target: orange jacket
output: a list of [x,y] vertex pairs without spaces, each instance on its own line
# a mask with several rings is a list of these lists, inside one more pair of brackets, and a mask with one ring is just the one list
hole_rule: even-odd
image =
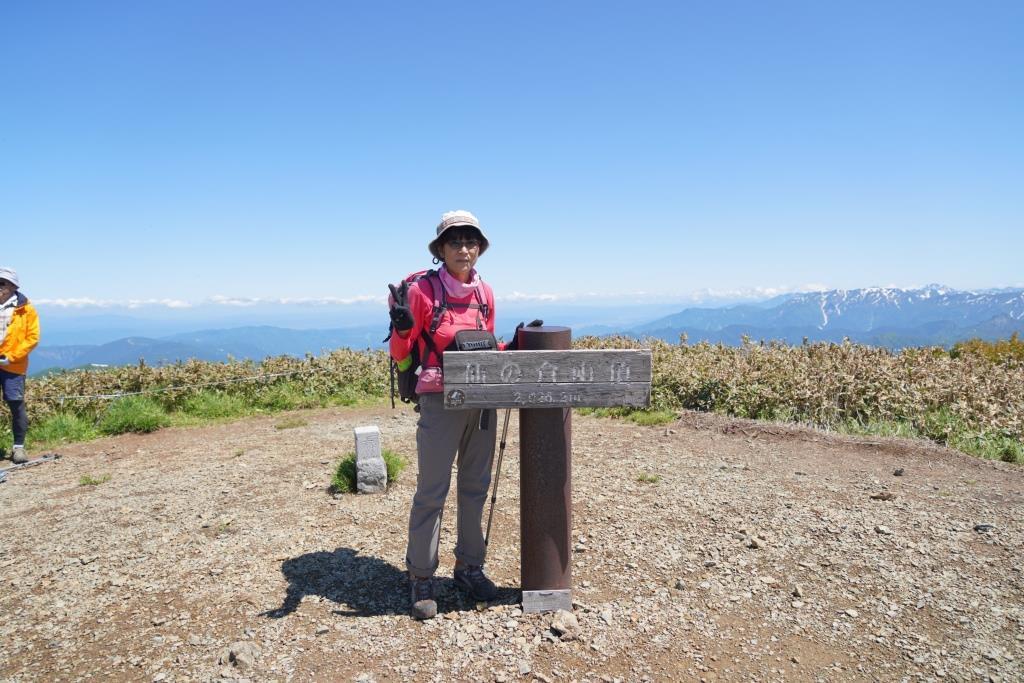
[[4,355],[10,360],[10,364],[6,366],[0,366],[2,370],[17,374],[26,374],[28,367],[28,357],[30,353],[38,344],[40,335],[38,316],[36,311],[25,296],[18,292],[18,301],[5,335],[0,344],[0,355]]

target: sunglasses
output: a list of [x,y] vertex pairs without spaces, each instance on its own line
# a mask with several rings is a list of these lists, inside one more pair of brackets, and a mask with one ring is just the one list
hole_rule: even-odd
[[472,238],[466,238],[462,239],[453,237],[453,238],[447,240],[446,245],[450,248],[457,251],[460,250],[464,247],[471,251],[479,248],[481,243],[480,239]]

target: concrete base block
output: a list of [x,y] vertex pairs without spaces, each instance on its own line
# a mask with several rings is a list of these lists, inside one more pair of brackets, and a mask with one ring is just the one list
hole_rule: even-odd
[[523,590],[522,595],[522,607],[524,613],[535,613],[562,610],[572,611],[571,589],[558,589],[556,590]]

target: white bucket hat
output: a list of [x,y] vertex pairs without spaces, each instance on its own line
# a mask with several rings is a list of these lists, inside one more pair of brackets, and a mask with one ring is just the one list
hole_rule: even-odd
[[0,279],[8,281],[15,285],[16,289],[20,287],[20,285],[17,273],[11,268],[0,266]]
[[443,214],[441,220],[437,226],[435,239],[428,244],[428,249],[435,258],[443,260],[440,248],[444,233],[451,228],[460,227],[472,227],[478,231],[482,240],[479,253],[483,254],[489,245],[489,241],[482,229],[477,218],[471,212],[464,210],[455,210]]

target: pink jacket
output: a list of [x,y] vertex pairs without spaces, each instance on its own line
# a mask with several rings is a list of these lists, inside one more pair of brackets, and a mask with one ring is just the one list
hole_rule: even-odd
[[[429,329],[432,319],[435,295],[438,301],[443,301],[440,278],[424,276],[409,287],[408,300],[415,324],[404,339],[396,332],[390,338],[390,354],[398,363],[410,356],[414,343],[419,344],[419,353],[423,368],[418,380],[416,390],[418,394],[437,393],[443,391],[443,379],[441,369],[441,360],[428,351],[423,335]],[[457,299],[445,290],[448,305],[432,338],[436,349],[441,353],[451,345],[457,331],[482,329],[494,333],[494,297],[490,286],[479,280],[479,299],[475,292]],[[489,308],[487,318],[479,308],[470,308],[468,304],[480,304],[482,300]]]

